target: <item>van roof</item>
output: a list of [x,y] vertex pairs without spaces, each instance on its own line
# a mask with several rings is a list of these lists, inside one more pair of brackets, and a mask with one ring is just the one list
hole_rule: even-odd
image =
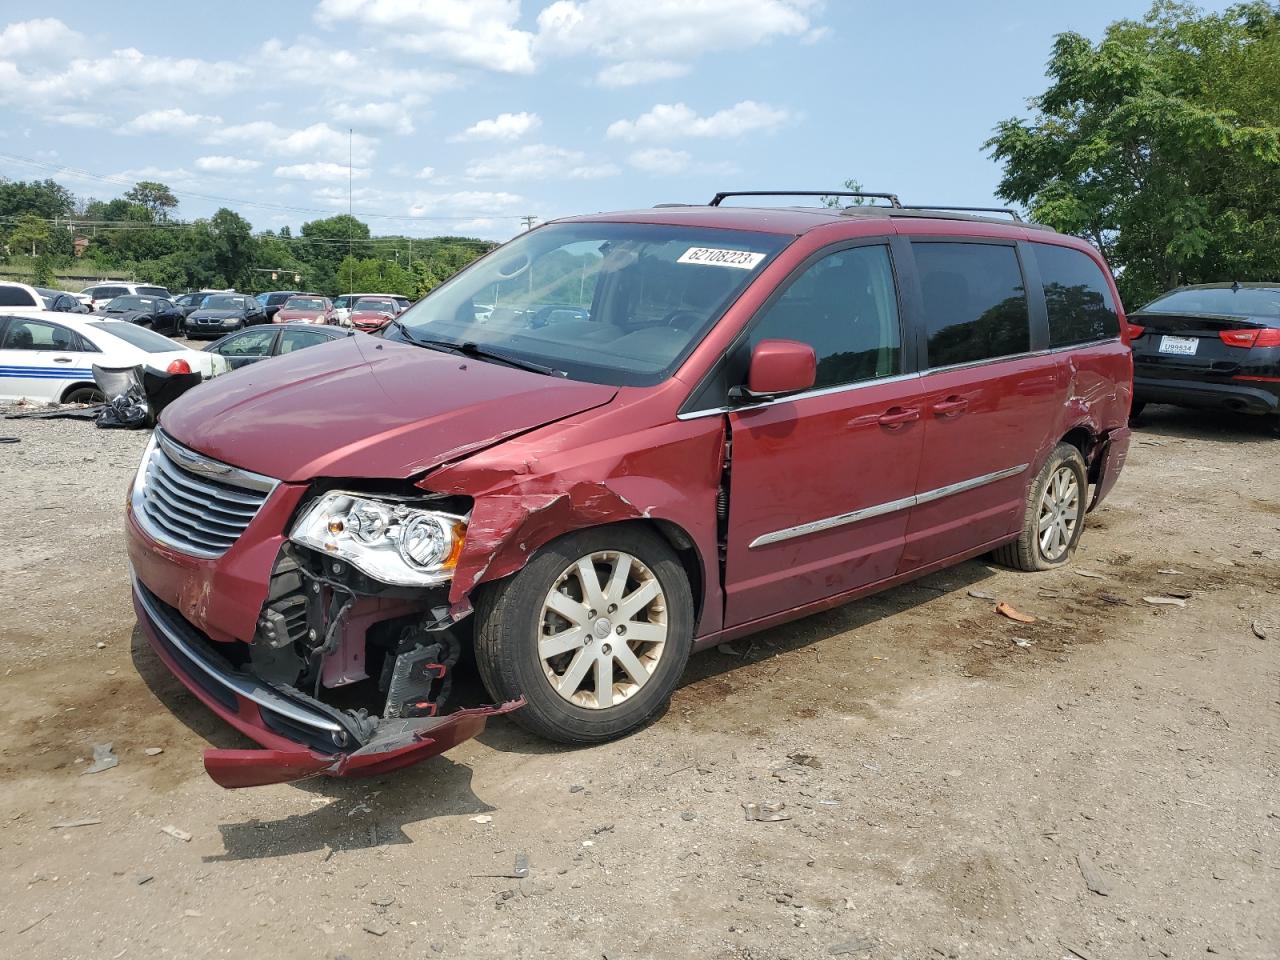
[[1003,217],[934,208],[880,205],[870,205],[835,208],[799,206],[764,207],[679,204],[663,204],[654,208],[570,217],[552,222],[627,222],[709,227],[784,234],[798,236],[820,227],[850,220],[903,220],[982,224],[1007,229],[1011,237],[1024,236],[1027,229],[1056,233],[1051,227]]

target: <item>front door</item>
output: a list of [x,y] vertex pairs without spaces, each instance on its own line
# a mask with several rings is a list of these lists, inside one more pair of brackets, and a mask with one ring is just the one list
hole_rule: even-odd
[[726,570],[726,626],[735,626],[891,577],[900,562],[922,450],[923,429],[918,376],[903,373],[902,335],[889,246],[879,242],[846,247],[817,257],[754,317],[748,335],[751,346],[765,339],[794,339],[813,345],[818,361],[817,383],[810,392],[730,413],[731,455]]
[[68,329],[58,324],[36,319],[12,317],[0,343],[0,397],[58,402],[66,388],[76,381],[93,381],[93,376],[88,357],[79,348],[78,338]]

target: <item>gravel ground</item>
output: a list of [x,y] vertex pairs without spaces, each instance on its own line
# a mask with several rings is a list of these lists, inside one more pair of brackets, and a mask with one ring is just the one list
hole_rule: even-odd
[[[503,720],[451,753],[391,777],[222,791],[202,775],[203,746],[246,746],[167,675],[139,637],[129,603],[121,528],[124,495],[146,436],[60,421],[0,421],[0,470],[10,531],[0,570],[0,861],[0,935],[23,957],[249,956],[306,957],[815,958],[1273,958],[1280,955],[1280,443],[1249,422],[1152,407],[1117,490],[1091,520],[1071,569],[1028,576],[973,562],[838,610],[827,612],[696,658],[665,717],[621,743],[574,751],[541,743]],[[1029,626],[1005,620],[970,590],[1000,598],[1039,619]],[[113,742],[119,766],[85,776],[94,743]],[[743,803],[782,804],[775,821],[746,821]],[[1148,605],[1142,597],[1189,593],[1185,607]],[[512,877],[518,855],[528,857],[528,877]]]

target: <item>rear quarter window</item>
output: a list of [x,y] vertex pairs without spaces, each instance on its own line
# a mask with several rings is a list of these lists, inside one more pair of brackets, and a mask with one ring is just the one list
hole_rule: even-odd
[[927,340],[928,366],[934,368],[973,362],[1025,353],[1030,350],[1030,324],[1026,291],[1017,254],[1013,246],[985,243],[916,241],[912,244],[922,291]]
[[0,306],[30,307],[35,306],[39,307],[43,305],[27,291],[19,287],[7,286],[0,286]]
[[1049,344],[1051,348],[1069,346],[1114,338],[1119,336],[1119,319],[1114,300],[1104,274],[1095,261],[1083,252],[1063,246],[1037,243],[1032,245],[1043,285],[1049,328]]

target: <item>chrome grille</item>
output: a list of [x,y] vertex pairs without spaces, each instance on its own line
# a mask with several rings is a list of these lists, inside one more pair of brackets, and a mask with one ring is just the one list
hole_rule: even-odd
[[250,523],[277,484],[276,480],[216,461],[183,447],[157,429],[147,449],[135,481],[132,500],[135,516],[151,536],[187,554],[207,558],[219,557],[234,544]]

